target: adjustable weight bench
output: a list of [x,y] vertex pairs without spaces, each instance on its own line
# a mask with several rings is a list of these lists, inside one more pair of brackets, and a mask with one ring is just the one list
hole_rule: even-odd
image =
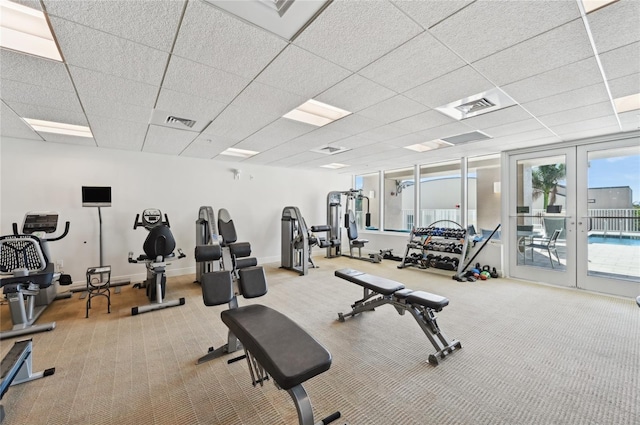
[[[14,342],[14,345],[2,360],[0,364],[0,401],[11,385],[16,385],[55,374],[55,368],[51,368],[38,372],[32,372],[32,339]],[[0,424],[3,420],[5,415],[3,406],[0,404]]]
[[[228,303],[229,309],[221,313],[222,322],[229,328],[228,343],[216,349],[211,347],[208,354],[198,360],[198,364],[244,348],[245,355],[227,361],[231,363],[246,358],[248,363],[253,385],[260,384],[272,377],[277,387],[288,391],[296,406],[300,425],[314,425],[313,412],[309,398],[302,384],[307,380],[328,370],[331,364],[331,354],[319,343],[294,322],[282,314],[268,307],[257,304],[239,307],[233,284],[232,271],[221,270],[202,274],[201,281],[203,300],[206,306],[215,306]],[[255,298],[267,294],[267,284],[263,268],[259,266],[252,266],[238,270],[238,293],[245,298]],[[207,246],[197,246],[195,256],[197,261],[208,261],[219,257],[221,252],[219,247]],[[316,424],[329,424],[340,417],[340,413],[336,412]]]
[[359,285],[363,287],[364,293],[363,298],[352,303],[352,311],[346,314],[338,313],[339,322],[344,322],[346,318],[367,311],[372,311],[377,307],[388,303],[394,306],[400,315],[404,315],[405,311],[409,311],[437,351],[428,358],[430,364],[438,365],[439,361],[455,350],[463,348],[458,340],[449,341],[437,324],[435,313],[440,311],[450,303],[447,298],[424,291],[414,291],[405,288],[403,284],[392,280],[368,274],[352,269],[341,269],[334,272],[336,276]]

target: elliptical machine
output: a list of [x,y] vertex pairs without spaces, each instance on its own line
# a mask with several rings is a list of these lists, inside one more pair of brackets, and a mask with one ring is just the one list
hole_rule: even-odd
[[59,236],[46,239],[45,234],[52,234],[57,231],[58,213],[54,212],[28,212],[25,216],[22,228],[22,233],[19,233],[17,223],[13,223],[13,235],[9,235],[0,237],[0,273],[13,275],[1,279],[0,284],[3,288],[3,292],[8,300],[13,328],[0,333],[0,340],[13,337],[51,330],[55,329],[55,322],[40,324],[34,324],[47,307],[56,299],[69,298],[73,295],[69,292],[57,295],[55,283],[58,282],[62,285],[70,285],[72,281],[71,276],[55,272],[55,267],[51,260],[48,242],[61,240],[68,234],[70,223],[66,221],[64,232]]
[[[176,243],[170,228],[169,220],[165,213],[163,222],[161,210],[157,209],[145,209],[142,214],[142,221],[139,214],[136,215],[133,228],[144,227],[149,233],[143,245],[144,253],[134,260],[133,252],[129,252],[128,262],[133,263],[144,262],[147,269],[147,279],[141,284],[133,285],[139,288],[146,288],[146,292],[151,304],[132,308],[132,316],[147,312],[185,304],[185,298],[169,301],[164,301],[166,286],[166,266],[170,264],[165,261],[175,258]],[[187,256],[178,247],[178,260]]]

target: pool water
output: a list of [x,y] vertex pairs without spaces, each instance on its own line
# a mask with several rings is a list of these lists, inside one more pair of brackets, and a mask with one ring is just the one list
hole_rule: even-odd
[[592,235],[588,237],[588,244],[596,243],[601,244],[615,245],[636,246],[640,246],[640,238],[636,237],[624,236],[613,236],[615,235],[608,236],[596,235]]

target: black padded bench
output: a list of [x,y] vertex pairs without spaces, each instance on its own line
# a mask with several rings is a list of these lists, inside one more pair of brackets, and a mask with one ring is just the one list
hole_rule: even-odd
[[[271,376],[277,387],[287,391],[295,403],[300,425],[314,425],[313,412],[309,398],[303,386],[305,381],[328,370],[331,365],[331,354],[318,342],[294,322],[284,315],[268,307],[257,304],[239,307],[234,288],[232,271],[221,270],[201,274],[201,282],[204,305],[215,306],[228,303],[229,309],[221,313],[222,322],[229,328],[228,343],[216,349],[211,347],[208,354],[198,360],[198,364],[244,348],[244,355],[227,362],[231,363],[246,357],[254,387],[257,383],[261,385]],[[255,298],[267,294],[267,285],[264,270],[259,265],[238,269],[238,293],[245,298]],[[219,257],[219,252],[206,247],[198,246],[195,252],[196,262],[209,261]],[[335,412],[316,424],[329,424],[340,417],[340,412]]]
[[339,321],[344,322],[346,318],[367,311],[373,311],[376,307],[386,304],[392,304],[401,316],[408,310],[415,319],[436,350],[434,354],[429,355],[429,363],[437,365],[439,361],[456,349],[462,348],[461,343],[456,340],[449,341],[437,324],[435,313],[440,311],[449,304],[449,300],[444,297],[424,291],[412,291],[399,282],[365,273],[352,269],[341,269],[334,272],[336,276],[363,287],[364,293],[363,298],[352,304],[352,311],[346,314],[338,313]]
[[[32,373],[32,339],[14,342],[14,345],[1,361],[0,366],[0,401],[11,385],[16,385],[55,374],[55,368],[51,368],[40,372]],[[5,415],[3,406],[0,404],[0,423],[4,419]]]
[[[284,315],[266,306],[256,304],[223,311],[221,315],[222,320],[243,345],[254,385],[261,384],[271,376],[277,387],[288,392],[296,405],[300,425],[314,425],[313,413],[309,399],[302,385],[307,380],[328,370],[332,362],[331,354],[318,342],[294,322]],[[317,423],[327,424],[339,418],[341,413],[336,412]]]

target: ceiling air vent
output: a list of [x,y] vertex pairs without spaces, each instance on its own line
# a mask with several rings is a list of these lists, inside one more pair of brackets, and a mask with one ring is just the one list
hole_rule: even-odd
[[345,147],[329,146],[325,146],[318,148],[310,150],[313,152],[320,153],[328,155],[332,155],[350,150],[350,149]]
[[496,105],[486,98],[483,98],[476,100],[463,104],[454,107],[466,115],[470,113],[474,113],[482,110],[488,108],[495,106]]
[[181,118],[173,116],[168,116],[166,120],[167,125],[168,124],[181,124],[192,129],[196,122],[197,121],[184,118]]
[[454,145],[456,145],[473,141],[477,141],[481,140],[490,139],[490,136],[480,131],[472,131],[474,132],[465,133],[449,137],[444,138],[440,139]]

